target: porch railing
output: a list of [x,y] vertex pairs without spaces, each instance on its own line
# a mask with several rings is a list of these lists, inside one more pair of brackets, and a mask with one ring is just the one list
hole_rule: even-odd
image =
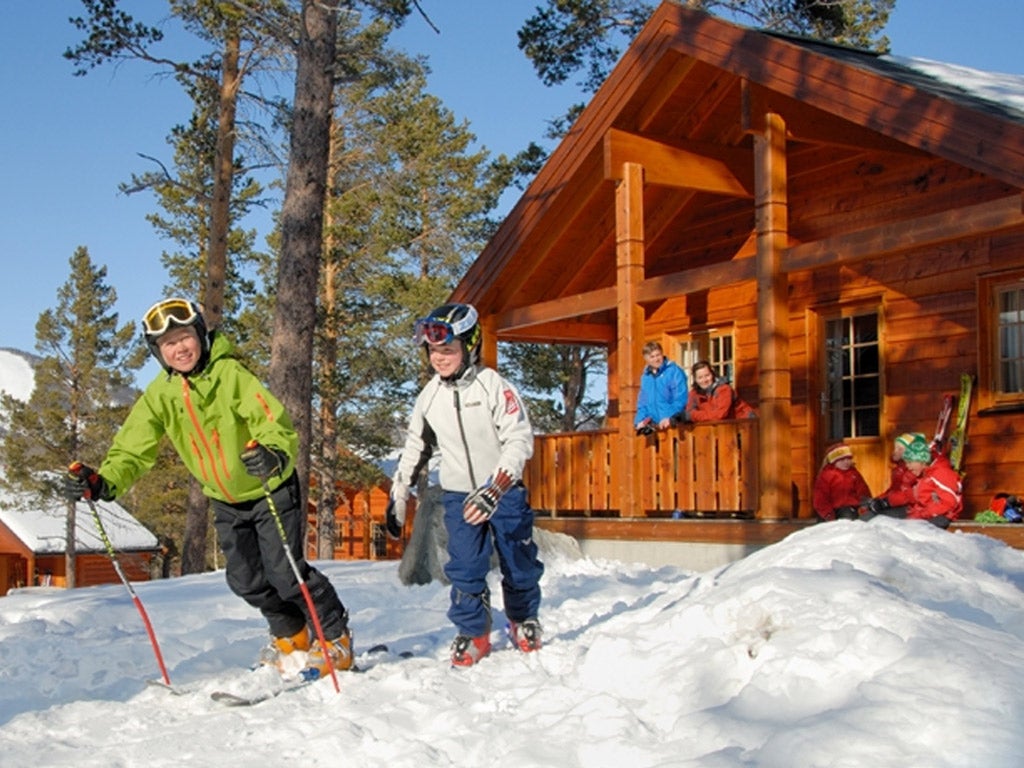
[[523,474],[532,508],[555,515],[618,516],[625,507],[621,495],[627,487],[617,475],[624,470],[614,458],[621,452],[621,439],[641,441],[638,470],[643,478],[641,506],[645,515],[658,517],[678,512],[686,516],[753,516],[758,499],[758,420],[746,419],[680,426],[651,436],[623,438],[614,430],[536,435],[534,443],[534,453]]

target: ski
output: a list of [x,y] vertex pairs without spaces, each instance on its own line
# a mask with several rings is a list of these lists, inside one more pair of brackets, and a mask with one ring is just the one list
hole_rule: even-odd
[[[248,693],[219,690],[213,691],[210,695],[211,699],[226,706],[235,707],[246,707],[255,705],[277,697],[282,694],[302,688],[323,678],[306,680],[302,678],[262,690]],[[390,655],[389,647],[385,644],[378,644],[358,656],[355,664],[349,672],[356,673],[366,672],[375,667],[382,660]],[[409,658],[413,655],[409,652],[398,654],[398,658]]]
[[966,373],[961,375],[961,388],[958,400],[956,421],[952,432],[949,438],[949,458],[951,465],[955,470],[960,471],[962,466],[964,449],[967,441],[967,425],[973,386],[973,377]]
[[358,657],[355,665],[350,671],[358,673],[362,673],[367,672],[386,660],[390,659],[395,661],[412,658],[416,655],[410,651],[405,651],[395,654],[391,652],[388,645],[382,643],[372,647]]
[[252,706],[276,697],[284,693],[304,687],[315,681],[302,679],[270,689],[250,694],[238,693],[222,690],[214,691],[209,695],[213,701],[232,707],[243,707]]
[[943,399],[943,404],[938,416],[937,422],[932,444],[935,449],[940,452],[944,452],[950,418],[953,410],[953,404],[955,398],[953,394],[946,394]]
[[194,692],[197,688],[166,683],[162,680],[152,679],[145,680],[147,686],[158,688],[167,691],[175,696],[179,696]]

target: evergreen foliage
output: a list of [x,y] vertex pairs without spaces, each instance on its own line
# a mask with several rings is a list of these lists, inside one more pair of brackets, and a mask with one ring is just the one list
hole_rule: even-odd
[[57,305],[41,313],[36,325],[36,348],[42,359],[35,369],[35,385],[29,401],[24,404],[4,394],[4,410],[9,414],[10,424],[4,443],[7,483],[18,489],[32,491],[51,501],[57,489],[52,472],[68,466],[75,459],[97,467],[132,400],[131,373],[145,362],[146,350],[137,337],[135,323],[130,321],[122,325],[113,309],[117,292],[106,283],[106,267],[95,266],[86,247],[78,247],[69,260],[69,278],[57,291]]
[[[586,92],[594,92],[604,81],[625,47],[639,32],[659,4],[643,0],[546,0],[518,31],[519,47],[532,63],[540,79],[548,86],[562,83],[578,71],[583,73],[580,85]],[[677,0],[681,5],[715,14],[734,21],[767,30],[802,35],[835,43],[882,51],[888,49],[888,40],[881,34],[896,0]]]
[[114,309],[116,291],[106,283],[106,268],[94,265],[85,246],[77,248],[69,260],[70,277],[58,290],[56,307],[41,313],[36,325],[36,347],[42,359],[35,369],[35,385],[28,403],[22,403],[3,393],[3,408],[9,415],[9,429],[4,440],[5,473],[1,483],[12,490],[29,492],[42,508],[66,509],[65,539],[67,586],[75,587],[76,537],[76,505],[57,501],[62,469],[78,459],[96,468],[126,411],[130,371],[140,368],[147,352],[135,339],[134,322],[121,325]]

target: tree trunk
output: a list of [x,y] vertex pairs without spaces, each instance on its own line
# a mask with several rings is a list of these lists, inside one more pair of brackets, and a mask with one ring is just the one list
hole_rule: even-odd
[[[66,578],[66,589],[73,589],[77,586],[76,571],[77,557],[75,532],[76,530],[76,503],[69,501],[66,522],[66,536],[65,540],[66,552],[65,564]],[[27,579],[31,578],[31,574],[26,574]]]
[[240,40],[237,27],[231,27],[227,33],[224,45],[217,128],[217,137],[212,195],[210,210],[210,226],[207,259],[207,281],[203,301],[205,318],[210,329],[219,327],[223,318],[227,267],[228,236],[231,224],[230,204],[233,185],[237,95],[240,84],[239,60]]
[[317,507],[317,558],[324,560],[333,559],[337,538],[337,527],[335,513],[337,507],[336,474],[338,465],[337,420],[335,409],[338,397],[333,375],[338,363],[337,358],[338,333],[331,319],[335,310],[335,265],[329,262],[324,265],[323,294],[322,298],[323,308],[328,319],[321,335],[319,361],[323,374],[321,378],[319,427],[320,467],[318,486],[319,496]]
[[279,261],[277,295],[269,374],[270,386],[289,412],[295,424],[300,442],[296,465],[303,490],[304,509],[310,466],[313,338],[316,318],[316,299],[321,257],[323,212],[328,162],[337,20],[330,8],[314,0],[303,0],[298,48],[293,121],[286,186],[281,216],[281,256]]

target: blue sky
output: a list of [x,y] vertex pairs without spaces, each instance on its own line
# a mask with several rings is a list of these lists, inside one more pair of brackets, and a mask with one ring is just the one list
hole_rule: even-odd
[[[157,208],[149,195],[120,196],[118,184],[152,168],[139,153],[169,159],[165,136],[172,125],[188,118],[189,104],[174,81],[156,78],[152,67],[136,63],[102,67],[79,79],[60,54],[80,38],[67,19],[82,12],[79,0],[3,0],[3,23],[0,27],[0,78],[5,103],[0,120],[0,139],[6,148],[0,192],[0,248],[7,299],[0,336],[0,346],[35,351],[35,324],[40,313],[55,304],[57,289],[69,278],[69,260],[77,246],[86,245],[94,262],[108,268],[108,282],[116,289],[122,321],[136,318],[162,294],[166,279],[159,256],[167,247],[144,218]],[[494,154],[515,152],[542,135],[548,120],[577,98],[572,88],[544,88],[516,45],[516,31],[537,3],[533,0],[420,0],[441,34],[434,33],[418,16],[411,17],[395,46],[430,57],[432,89],[459,118],[467,120],[480,143]],[[894,55],[932,59],[1000,73],[1024,74],[1020,42],[1024,32],[1024,3],[1018,0],[899,0],[886,32]],[[153,24],[157,18],[145,16],[154,0],[129,0],[124,7]]]

